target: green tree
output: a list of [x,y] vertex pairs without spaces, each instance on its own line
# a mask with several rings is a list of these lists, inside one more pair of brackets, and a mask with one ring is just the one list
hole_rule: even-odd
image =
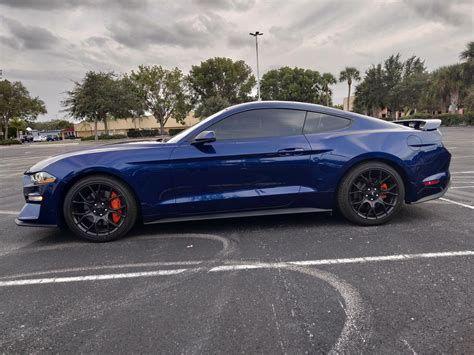
[[353,81],[360,81],[360,73],[356,68],[352,67],[347,67],[342,71],[340,72],[339,79],[340,82],[344,82],[347,81],[348,85],[347,109],[349,111],[350,106],[350,102],[351,86]]
[[61,119],[57,119],[53,120],[40,122],[35,122],[30,124],[32,129],[33,128],[39,130],[60,130],[68,128],[73,128],[74,124],[71,122],[67,120]]
[[415,112],[421,99],[422,94],[426,90],[428,81],[428,75],[423,61],[419,57],[413,56],[409,58],[404,62],[400,61],[400,56],[399,54],[392,56],[384,63],[385,73],[385,82],[387,94],[386,104],[391,118],[395,111],[402,111],[406,114]]
[[28,120],[35,120],[39,114],[45,114],[47,111],[44,102],[37,97],[32,98],[24,85],[20,82],[11,82],[7,80],[2,80],[0,83],[0,117],[4,130],[4,138],[8,139],[8,127],[11,119]]
[[323,73],[322,77],[321,78],[322,86],[322,90],[324,94],[325,98],[325,105],[329,107],[330,105],[332,93],[330,86],[336,84],[337,82],[336,78],[330,73]]
[[261,95],[264,100],[274,100],[293,101],[315,103],[320,104],[322,99],[322,88],[323,84],[320,72],[307,69],[299,68],[281,67],[281,68],[268,71],[263,76],[261,82]]
[[226,99],[219,96],[213,96],[204,100],[203,105],[200,106],[198,111],[198,117],[207,117],[228,107],[232,105],[226,100]]
[[355,111],[375,116],[377,116],[379,111],[383,109],[386,103],[385,100],[387,95],[385,83],[385,74],[381,63],[376,66],[373,65],[366,71],[364,79],[356,88],[355,93]]
[[470,41],[466,46],[466,49],[461,52],[460,55],[460,59],[467,62],[469,61],[473,61],[474,59],[474,41]]
[[432,73],[432,87],[431,92],[437,102],[439,102],[443,112],[455,112],[459,106],[463,97],[466,95],[466,84],[462,74],[463,72],[463,68],[461,64],[455,64],[453,65],[445,66],[438,69]]
[[215,57],[202,62],[198,65],[192,66],[187,81],[191,94],[192,103],[196,108],[196,116],[200,117],[204,117],[215,109],[222,107],[215,104],[219,102],[222,104],[227,102],[232,105],[249,101],[253,98],[250,96],[252,88],[257,84],[253,75],[250,66],[241,60],[235,62],[229,58]]
[[62,102],[66,112],[72,117],[76,119],[84,119],[94,123],[95,139],[98,140],[97,125],[99,121],[103,121],[106,134],[108,134],[108,120],[111,119],[125,118],[133,116],[140,108],[136,106],[137,101],[130,98],[131,94],[124,84],[124,79],[118,78],[116,74],[112,72],[108,73],[88,71],[81,82],[75,82],[72,90],[67,92],[68,97]]
[[19,132],[20,130],[24,130],[27,128],[27,124],[26,121],[19,118],[15,118],[10,121],[10,126],[16,130],[16,137],[19,138]]
[[138,71],[132,71],[130,78],[136,89],[140,102],[141,107],[146,111],[151,112],[160,125],[160,131],[163,136],[164,133],[164,127],[170,117],[173,117],[179,123],[184,121],[191,108],[188,95],[186,91],[185,79],[183,73],[177,68],[169,70],[156,65],[154,66],[139,66]]
[[356,98],[355,103],[356,111],[363,112],[377,116],[380,111],[386,107],[390,118],[397,111],[405,111],[405,113],[415,112],[420,102],[422,96],[428,86],[428,76],[424,65],[424,61],[415,56],[413,56],[402,62],[400,54],[393,54],[381,64],[371,66],[366,72],[363,81],[356,87]]
[[404,63],[400,60],[401,57],[399,53],[391,56],[384,61],[384,72],[383,70],[385,91],[386,96],[384,101],[387,108],[389,117],[392,117],[392,113],[396,111],[400,111],[403,105],[401,100],[401,96],[400,91],[396,90],[397,86],[401,83],[403,75]]
[[464,81],[467,87],[474,87],[474,42],[469,42],[466,46],[465,50],[460,53],[460,59],[463,61],[462,66],[462,76]]

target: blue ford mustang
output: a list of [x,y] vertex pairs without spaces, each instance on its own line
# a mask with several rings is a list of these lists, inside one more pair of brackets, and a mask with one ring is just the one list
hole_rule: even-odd
[[16,221],[20,225],[66,226],[82,238],[94,241],[108,241],[124,236],[138,220],[147,224],[183,220],[339,210],[348,220],[361,225],[378,225],[386,222],[395,216],[404,203],[417,203],[441,197],[446,191],[450,180],[449,167],[451,155],[443,146],[438,128],[440,120],[407,120],[394,123],[312,104],[264,101],[237,105],[221,111],[165,142],[151,141],[115,144],[50,157],[29,169],[23,178],[26,203]]

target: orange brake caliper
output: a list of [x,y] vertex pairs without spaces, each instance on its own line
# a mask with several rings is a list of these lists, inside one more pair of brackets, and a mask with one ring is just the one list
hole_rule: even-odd
[[[111,199],[110,206],[112,209],[117,209],[121,207],[121,201],[117,194],[118,193],[116,193],[112,191],[110,195]],[[113,212],[111,215],[112,215],[112,220],[114,223],[118,223],[120,221],[121,217],[121,210],[116,210],[120,213]]]

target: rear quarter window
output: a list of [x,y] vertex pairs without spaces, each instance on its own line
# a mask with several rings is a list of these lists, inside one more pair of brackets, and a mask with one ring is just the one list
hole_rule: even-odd
[[303,132],[306,134],[334,131],[346,128],[351,124],[351,120],[343,118],[336,116],[326,114],[313,112],[307,112],[307,114]]

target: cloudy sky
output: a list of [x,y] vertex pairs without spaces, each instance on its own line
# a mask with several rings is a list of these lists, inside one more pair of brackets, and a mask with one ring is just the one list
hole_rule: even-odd
[[[210,57],[221,56],[244,60],[255,69],[255,54],[253,38],[247,33],[257,30],[265,34],[259,38],[261,72],[286,65],[307,68],[337,74],[346,66],[354,66],[363,72],[372,64],[378,63],[393,53],[399,52],[405,57],[415,54],[425,59],[428,69],[457,62],[459,53],[474,36],[473,22],[474,8],[472,0],[309,0],[160,0],[0,0],[0,67],[3,71],[3,78],[23,81],[33,95],[39,96],[46,102],[49,113],[41,120],[64,117],[60,104],[66,90],[88,70],[127,72],[141,64],[157,64],[168,67],[177,66],[186,72],[194,65]],[[346,84],[338,84],[334,89],[334,102],[341,103],[346,91]]]

